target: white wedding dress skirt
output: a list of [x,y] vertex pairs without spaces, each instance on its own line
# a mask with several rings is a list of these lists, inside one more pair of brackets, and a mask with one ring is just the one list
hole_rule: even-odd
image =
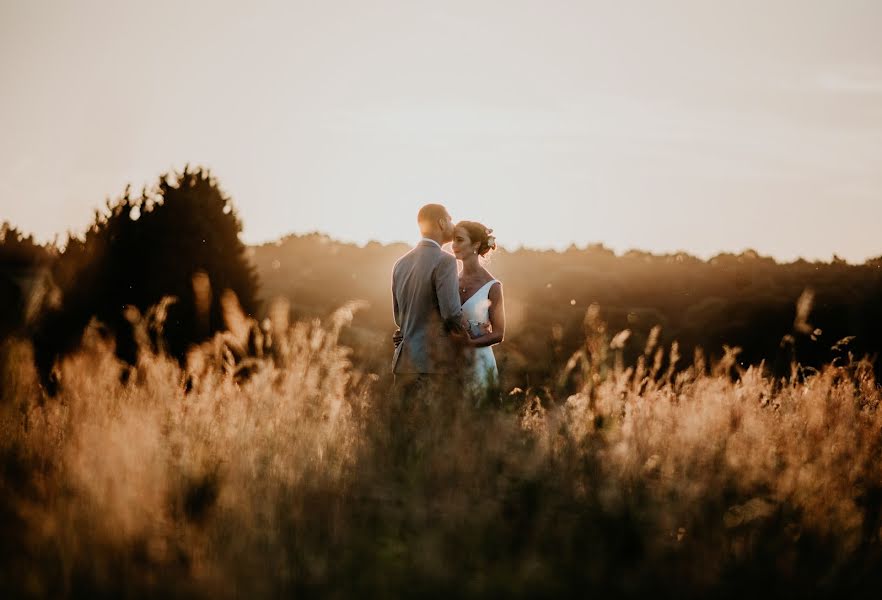
[[[470,358],[464,368],[465,387],[468,394],[478,402],[486,398],[489,391],[496,387],[498,380],[498,370],[492,347],[473,348],[469,353]],[[490,305],[489,294],[491,287],[498,281],[494,279],[488,282],[478,290],[462,304],[463,318],[467,320],[469,327],[469,333],[473,338],[482,335],[489,323],[489,311]]]

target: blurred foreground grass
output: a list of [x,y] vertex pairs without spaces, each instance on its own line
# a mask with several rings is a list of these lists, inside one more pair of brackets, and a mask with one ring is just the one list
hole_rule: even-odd
[[26,343],[8,341],[4,347],[0,440],[0,597],[173,596],[177,597],[356,596],[712,595],[839,595],[872,597],[882,582],[880,545],[882,492],[882,419],[879,390],[867,363],[855,362],[775,382],[754,368],[730,378],[731,362],[707,366],[700,361],[679,374],[652,367],[652,354],[626,369],[603,336],[588,339],[577,366],[583,391],[564,399],[534,390],[507,392],[498,405],[476,409],[455,398],[437,398],[430,406],[400,407],[390,397],[388,380],[355,372],[337,338],[345,318],[326,324],[298,323],[281,336],[278,357],[254,361],[250,379],[239,381],[224,373],[208,350],[191,356],[189,376],[170,359],[147,352],[124,384],[110,345],[97,335],[87,335],[83,349],[63,363],[61,395],[46,400],[40,392]]

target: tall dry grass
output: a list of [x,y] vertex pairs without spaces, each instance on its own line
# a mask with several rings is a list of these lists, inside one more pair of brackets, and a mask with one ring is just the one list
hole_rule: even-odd
[[130,376],[122,379],[110,343],[92,330],[82,350],[62,363],[60,396],[43,398],[24,343],[7,343],[4,349],[0,495],[0,593],[5,597],[138,596],[255,597],[306,594],[349,596],[612,594],[617,596],[773,593],[785,596],[870,593],[879,583],[882,490],[880,393],[868,364],[857,361],[775,382],[753,368],[734,376],[734,353],[719,365],[705,365],[700,356],[684,371],[662,368],[677,350],[650,347],[637,365],[623,365],[620,353],[626,334],[609,340],[596,312],[589,314],[585,348],[561,373],[579,377],[582,391],[565,399],[514,389],[495,406],[477,409],[456,398],[437,398],[427,405],[399,404],[383,379],[355,372],[337,338],[348,317],[345,311],[329,323],[298,323],[277,333],[276,357],[253,360],[250,377],[243,380],[227,372],[210,344],[191,355],[187,369],[146,349]]

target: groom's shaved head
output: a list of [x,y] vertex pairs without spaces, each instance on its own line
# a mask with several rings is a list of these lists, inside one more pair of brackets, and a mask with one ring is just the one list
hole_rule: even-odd
[[439,204],[427,204],[420,209],[417,218],[421,234],[425,237],[435,240],[442,244],[453,240],[453,224],[451,216],[445,207]]
[[448,213],[447,209],[442,205],[438,204],[426,204],[418,212],[417,220],[420,225],[427,224],[433,224],[440,220],[443,220],[447,217]]

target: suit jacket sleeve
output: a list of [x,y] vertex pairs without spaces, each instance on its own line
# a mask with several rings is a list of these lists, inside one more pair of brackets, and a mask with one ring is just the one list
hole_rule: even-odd
[[458,282],[456,259],[451,255],[444,253],[436,269],[435,283],[436,293],[441,314],[449,330],[454,331],[462,330],[461,318],[462,314],[460,299],[457,288]]
[[392,284],[393,310],[393,316],[396,327],[400,328],[401,324],[399,308],[397,289],[395,278],[394,270],[393,269]]

